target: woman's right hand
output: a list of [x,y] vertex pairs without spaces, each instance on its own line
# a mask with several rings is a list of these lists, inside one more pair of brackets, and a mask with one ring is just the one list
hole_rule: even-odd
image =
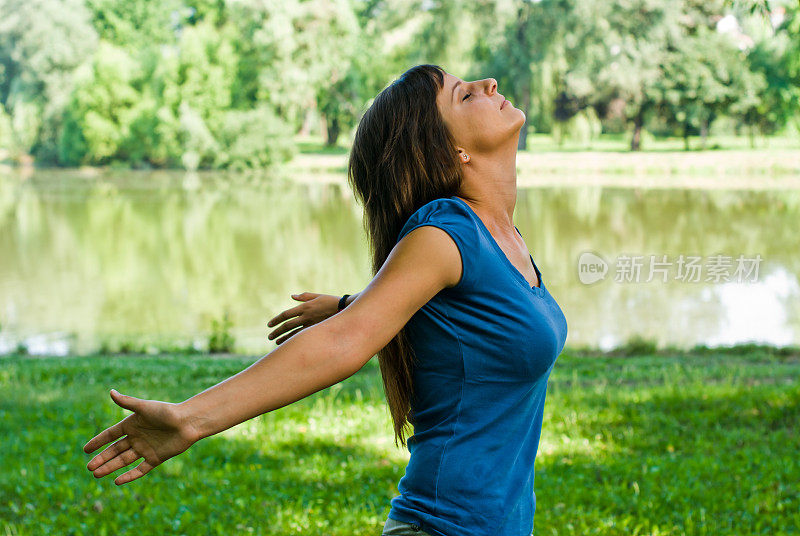
[[179,404],[143,399],[122,394],[112,389],[110,393],[111,398],[118,406],[134,412],[114,425],[107,428],[87,442],[83,449],[85,453],[90,453],[107,444],[114,442],[97,455],[86,466],[97,479],[105,476],[144,457],[140,464],[119,476],[113,481],[118,486],[140,478],[165,461],[185,451],[202,437],[194,428],[192,422],[183,413]]
[[285,310],[274,317],[267,323],[267,327],[272,327],[280,323],[284,322],[268,335],[268,339],[271,340],[295,328],[299,328],[276,340],[276,344],[280,344],[306,328],[322,321],[332,316],[338,312],[338,302],[342,296],[337,296],[305,292],[301,294],[292,295],[293,299],[304,302],[292,308]]

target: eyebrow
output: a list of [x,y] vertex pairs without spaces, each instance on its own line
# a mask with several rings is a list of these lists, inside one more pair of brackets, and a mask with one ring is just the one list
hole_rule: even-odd
[[452,89],[451,99],[451,103],[454,97],[455,92],[455,88],[460,84],[461,84],[461,79],[454,84],[454,85]]

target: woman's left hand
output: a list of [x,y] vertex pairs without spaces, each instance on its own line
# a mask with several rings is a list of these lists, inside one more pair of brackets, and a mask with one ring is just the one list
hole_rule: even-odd
[[[291,295],[293,299],[305,302],[292,308],[283,311],[274,317],[268,322],[267,326],[271,327],[284,322],[270,333],[267,338],[271,340],[287,332],[292,331],[275,341],[279,345],[301,331],[332,316],[338,312],[338,304],[340,297],[336,296],[309,292]],[[295,317],[298,317],[294,320],[288,320]]]
[[121,407],[135,412],[92,438],[83,448],[84,452],[89,453],[110,442],[120,438],[116,443],[110,445],[87,464],[87,469],[91,471],[96,478],[100,478],[132,463],[141,458],[145,458],[140,464],[115,479],[115,484],[120,485],[140,478],[165,461],[183,452],[200,439],[181,413],[179,404],[137,398],[121,394],[111,389],[112,400]]

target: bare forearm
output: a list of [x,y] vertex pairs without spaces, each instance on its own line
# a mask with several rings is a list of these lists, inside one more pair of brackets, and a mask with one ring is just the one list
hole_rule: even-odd
[[351,295],[346,298],[345,302],[345,306],[349,305],[357,298],[360,293],[356,293]]
[[285,406],[341,381],[355,373],[352,356],[348,356],[347,341],[335,330],[340,329],[341,319],[334,317],[310,327],[295,335],[243,371],[180,403],[181,409],[185,422],[196,435],[198,440],[218,433],[257,416]]

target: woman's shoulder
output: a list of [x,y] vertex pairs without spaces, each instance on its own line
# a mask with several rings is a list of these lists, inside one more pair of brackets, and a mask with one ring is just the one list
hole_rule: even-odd
[[458,248],[462,263],[462,278],[453,289],[472,289],[476,284],[482,260],[481,234],[475,217],[466,203],[456,196],[432,199],[420,207],[409,217],[398,236],[398,242],[407,234],[419,227],[427,225],[435,226],[445,231],[453,240]]
[[432,199],[420,207],[408,218],[399,235],[398,240],[415,227],[425,223],[436,223],[453,227],[460,227],[466,230],[475,228],[475,223],[468,208],[464,203],[455,196]]
[[421,209],[427,207],[448,213],[452,213],[458,215],[470,217],[471,214],[464,201],[456,196],[450,196],[435,199],[425,204]]

